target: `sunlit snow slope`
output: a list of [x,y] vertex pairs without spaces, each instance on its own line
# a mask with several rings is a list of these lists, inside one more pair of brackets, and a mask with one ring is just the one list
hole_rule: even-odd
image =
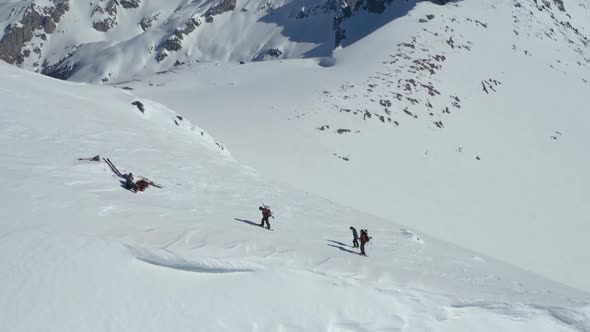
[[188,64],[146,80],[121,84],[135,89],[134,93],[154,99],[198,121],[229,147],[235,157],[267,176],[330,199],[415,228],[423,232],[495,257],[570,285],[590,290],[590,255],[589,144],[590,47],[589,40],[590,7],[583,1],[567,0],[563,11],[555,1],[512,1],[484,0],[459,2],[443,6],[420,2],[408,13],[356,43],[335,52],[334,57],[266,63],[230,64]]
[[[122,89],[59,82],[0,63],[0,178],[2,184],[0,218],[0,321],[3,331],[424,331],[589,331],[590,323],[589,294],[547,280],[480,255],[440,242],[392,223],[260,178],[254,170],[240,165],[208,135],[181,115],[159,104],[137,98]],[[96,154],[108,157],[122,170],[149,177],[165,187],[134,194],[122,188],[119,180],[103,162],[78,161],[76,157],[90,157]],[[349,225],[368,228],[374,240],[367,246],[368,257],[359,256],[350,245]],[[259,218],[257,206],[262,202],[272,205],[276,218],[271,220],[273,232],[256,227]],[[130,103],[137,101],[144,105],[144,114]]]

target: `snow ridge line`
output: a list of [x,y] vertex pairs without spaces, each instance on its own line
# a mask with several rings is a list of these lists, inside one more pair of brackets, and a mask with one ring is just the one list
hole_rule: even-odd
[[[590,318],[583,312],[578,310],[567,308],[552,306],[529,304],[521,304],[515,305],[502,302],[466,302],[451,304],[449,308],[458,309],[479,309],[491,311],[500,314],[508,316],[524,318],[540,314],[547,314],[563,324],[572,327],[581,332],[590,332]],[[586,310],[590,307],[586,307],[582,310]]]
[[254,272],[262,269],[262,267],[256,264],[250,263],[230,261],[221,260],[214,258],[194,258],[188,259],[179,255],[166,250],[141,248],[132,246],[127,244],[124,244],[137,260],[142,262],[161,267],[184,271],[200,273],[227,273],[250,272]]

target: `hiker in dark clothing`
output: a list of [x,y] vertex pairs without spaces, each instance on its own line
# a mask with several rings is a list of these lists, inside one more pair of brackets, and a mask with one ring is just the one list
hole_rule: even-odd
[[126,181],[125,184],[126,189],[135,191],[136,186],[134,182],[134,178],[132,173],[128,173],[130,174],[126,174],[122,177],[124,177]]
[[349,229],[352,230],[353,238],[353,246],[354,248],[358,248],[359,247],[358,238],[358,234],[356,229],[352,226],[351,225]]
[[366,229],[361,229],[360,236],[360,247],[361,253],[359,254],[366,256],[365,249],[365,245],[368,241],[369,242],[370,237],[369,239],[368,233]]
[[262,207],[262,206],[258,209],[262,212],[263,218],[262,216],[261,224],[258,226],[264,227],[264,223],[266,223],[268,229],[270,229],[269,219],[272,215],[272,213],[270,209],[266,207]]

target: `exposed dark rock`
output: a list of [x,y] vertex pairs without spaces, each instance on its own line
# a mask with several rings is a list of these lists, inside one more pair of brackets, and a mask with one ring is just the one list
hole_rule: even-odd
[[116,21],[114,19],[110,18],[105,18],[105,19],[101,21],[97,21],[93,22],[93,28],[98,31],[105,32],[109,31],[111,29],[116,25]]
[[107,4],[106,8],[105,8],[107,13],[111,16],[116,16],[117,14],[117,6],[118,4],[117,0],[110,0]]
[[159,13],[157,13],[145,17],[141,20],[140,25],[143,31],[145,31],[152,27],[153,22],[157,20],[159,16]]
[[[172,52],[178,51],[182,49],[182,41],[184,37],[192,32],[201,24],[197,19],[191,18],[185,23],[185,27],[182,29],[178,28],[174,31],[173,35],[166,40],[161,44],[159,48]],[[161,52],[156,59],[159,62],[168,55],[164,55]]]
[[155,59],[158,63],[164,60],[168,55],[166,52],[162,52],[156,56]]
[[168,51],[178,51],[182,49],[182,44],[181,40],[177,36],[173,36],[165,41],[160,46]]
[[282,55],[282,51],[279,49],[271,49],[267,51],[267,53],[269,56],[277,58],[281,56]]
[[53,0],[54,6],[45,8],[43,13],[39,13],[35,7],[35,5],[31,5],[24,10],[23,17],[17,24],[10,25],[5,28],[4,34],[0,40],[0,59],[11,64],[21,64],[25,57],[20,52],[27,42],[31,41],[36,31],[42,29],[47,34],[53,33],[57,27],[56,23],[60,21],[61,17],[69,10],[69,0]]
[[439,5],[446,5],[448,3],[458,2],[462,0],[418,0],[418,2],[430,2]]
[[135,101],[131,103],[131,104],[136,106],[142,114],[143,112],[144,114],[145,109],[143,103],[142,103],[139,101]]
[[392,105],[391,101],[390,100],[386,100],[382,99],[381,101],[380,99],[380,105],[384,107],[391,107]]
[[117,0],[110,0],[107,4],[105,8],[104,8],[99,5],[95,7],[91,14],[91,18],[98,14],[96,13],[103,15],[108,14],[108,17],[103,18],[97,21],[93,21],[92,25],[94,29],[98,31],[105,32],[110,31],[113,27],[117,25],[117,8],[118,4]]
[[564,12],[566,11],[564,5],[563,0],[553,0],[553,1],[557,7],[560,11]]
[[205,13],[205,17],[210,17],[218,15],[228,11],[232,11],[235,10],[236,4],[236,0],[221,0],[220,2],[214,5]]
[[141,0],[120,0],[120,3],[123,8],[128,9],[133,8],[137,8],[140,6],[141,2]]

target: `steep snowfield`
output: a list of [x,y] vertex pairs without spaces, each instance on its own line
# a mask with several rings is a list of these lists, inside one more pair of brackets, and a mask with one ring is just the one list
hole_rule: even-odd
[[588,191],[590,162],[587,100],[590,90],[590,52],[587,38],[590,10],[583,1],[564,1],[567,12],[561,11],[553,1],[548,8],[543,3],[484,0],[441,6],[420,2],[413,10],[358,42],[335,52],[333,57],[265,63],[231,64],[188,64],[144,80],[119,84],[136,89],[134,93],[151,98],[201,122],[206,129],[228,146],[236,158],[276,180],[417,229],[425,233],[495,257],[570,285],[589,290],[588,245],[590,206]]
[[[486,257],[421,235],[392,223],[262,178],[252,169],[241,165],[203,131],[163,105],[140,99],[120,89],[62,82],[0,64],[0,91],[1,201],[5,203],[0,211],[0,320],[3,331],[424,331],[590,331],[589,294],[550,281]],[[121,170],[148,177],[164,186],[136,194],[126,191],[104,162],[76,161],[76,157],[109,156]],[[368,228],[374,240],[367,246],[368,257],[360,257],[350,246],[349,224]],[[273,232],[256,227],[260,201],[272,205],[277,220],[272,219]],[[143,114],[131,103],[140,100],[144,106]]]

